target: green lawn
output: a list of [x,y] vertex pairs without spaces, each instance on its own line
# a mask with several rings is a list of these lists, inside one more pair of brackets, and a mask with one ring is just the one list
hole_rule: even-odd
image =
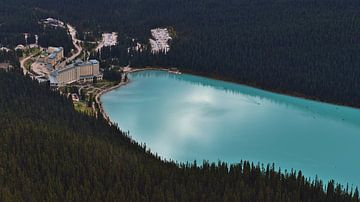
[[105,80],[100,80],[102,81],[98,81],[98,82],[92,85],[97,88],[102,88],[107,86],[111,86],[115,84],[115,82],[113,82]]
[[24,50],[24,52],[23,56],[26,57],[30,55],[39,55],[41,52],[42,51],[38,48],[30,48],[32,49],[28,49]]
[[74,104],[75,111],[76,110],[80,112],[83,112],[89,115],[93,115],[94,113],[92,108],[91,107],[87,107],[87,104],[85,102],[79,101],[81,102],[76,102],[72,103]]
[[[115,82],[113,82],[105,80],[101,80],[94,84],[93,84],[90,86],[82,89],[82,91],[86,96],[87,97],[85,100],[89,99],[89,96],[94,96],[101,91],[101,90],[111,86],[115,85]],[[74,102],[74,107],[77,111],[82,112],[83,112],[90,115],[94,115],[94,113],[92,107],[88,107],[86,102],[85,101],[81,101],[79,102]],[[65,88],[67,87],[60,87],[59,90],[63,92],[65,92]]]

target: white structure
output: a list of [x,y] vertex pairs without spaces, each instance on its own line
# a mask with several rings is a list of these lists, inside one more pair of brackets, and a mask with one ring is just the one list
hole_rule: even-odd
[[24,50],[25,48],[25,46],[21,44],[20,44],[15,47],[15,51],[18,50]]
[[54,27],[58,27],[65,28],[65,26],[64,22],[61,21],[53,18],[45,18],[47,19],[40,20],[40,22],[38,23],[45,25],[53,26]]
[[31,44],[30,43],[29,48],[37,48],[40,47],[36,44]]
[[51,87],[52,86],[61,86],[75,82],[86,82],[93,81],[95,77],[97,80],[102,80],[103,75],[99,72],[99,62],[96,60],[90,60],[86,62],[80,61],[82,60],[77,60],[76,62],[63,68],[64,69],[55,70],[51,73],[49,77]]
[[172,38],[171,38],[169,33],[167,29],[165,28],[157,28],[151,30],[152,39],[149,39],[149,40],[151,47],[151,52],[155,54],[156,53],[163,52],[167,53],[169,51],[170,47],[168,43]]
[[8,63],[0,63],[0,70],[8,71],[14,67]]
[[10,49],[6,47],[1,47],[0,50],[1,51],[7,52],[11,50]]

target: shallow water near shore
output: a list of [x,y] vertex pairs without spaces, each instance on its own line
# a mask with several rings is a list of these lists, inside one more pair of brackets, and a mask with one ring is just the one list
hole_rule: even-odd
[[177,75],[168,73],[164,71],[145,71],[129,74],[130,83],[117,89],[107,93],[101,97],[104,109],[112,121],[117,123],[122,130],[129,131],[134,140],[141,143],[145,143],[152,151],[164,158],[183,162],[196,160],[201,163],[204,159],[215,162],[219,160],[231,163],[247,160],[264,163],[273,163],[285,170],[293,169],[302,171],[305,176],[314,179],[316,175],[321,179],[325,181],[332,179],[345,185],[360,186],[360,110],[302,99],[273,93],[241,85],[187,74]]

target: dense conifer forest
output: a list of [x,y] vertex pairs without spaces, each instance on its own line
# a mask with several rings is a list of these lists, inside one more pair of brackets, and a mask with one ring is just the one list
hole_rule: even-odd
[[39,45],[43,47],[54,46],[62,46],[64,49],[64,54],[65,56],[69,55],[70,51],[74,48],[71,39],[66,30],[67,29],[59,28],[44,27],[40,33],[39,36]]
[[[62,19],[77,26],[81,36],[90,31],[94,37],[103,31],[119,31],[119,46],[109,51],[104,50],[103,58],[121,65],[130,63],[134,66],[176,66],[187,72],[224,79],[285,93],[341,104],[360,107],[360,44],[360,16],[358,12],[360,8],[360,2],[355,0],[344,1],[330,0],[201,0],[194,1],[184,0],[95,0],[85,1],[63,0],[0,0],[0,43],[12,43],[20,38],[18,33],[27,32],[39,32],[38,20],[49,16]],[[147,45],[151,29],[158,27],[171,27],[174,31],[169,54],[152,55],[149,51],[126,53],[131,38]]]
[[15,72],[0,72],[0,201],[183,201],[319,201],[340,201],[359,202],[359,194],[357,189],[340,186],[331,181],[326,184],[326,191],[321,181],[309,181],[300,172],[288,171],[280,171],[271,166],[256,165],[239,159],[239,164],[230,165],[220,162],[215,164],[206,162],[200,165],[195,163],[179,164],[162,160],[151,153],[144,145],[140,145],[131,140],[128,134],[120,131],[116,126],[109,126],[104,119],[92,117],[75,111],[70,100],[57,92],[49,89],[47,85],[38,83]]
[[0,63],[8,63],[15,67],[20,67],[19,60],[17,53],[13,51],[1,51],[0,49]]

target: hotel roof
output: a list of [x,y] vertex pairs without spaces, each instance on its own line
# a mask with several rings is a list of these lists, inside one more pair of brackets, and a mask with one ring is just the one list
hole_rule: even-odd
[[94,59],[88,61],[91,63],[94,64],[99,64],[99,61]]
[[57,53],[63,50],[63,48],[61,47],[56,47],[54,51],[54,52],[58,52]]
[[53,84],[57,84],[58,82],[55,76],[51,75],[50,74],[49,79],[50,83]]
[[51,59],[55,59],[56,57],[56,53],[54,52],[50,54],[48,58]]
[[86,62],[84,62],[80,60],[81,62],[78,61],[74,64],[77,66],[83,66],[90,65],[99,64],[99,61],[95,60],[90,60]]

